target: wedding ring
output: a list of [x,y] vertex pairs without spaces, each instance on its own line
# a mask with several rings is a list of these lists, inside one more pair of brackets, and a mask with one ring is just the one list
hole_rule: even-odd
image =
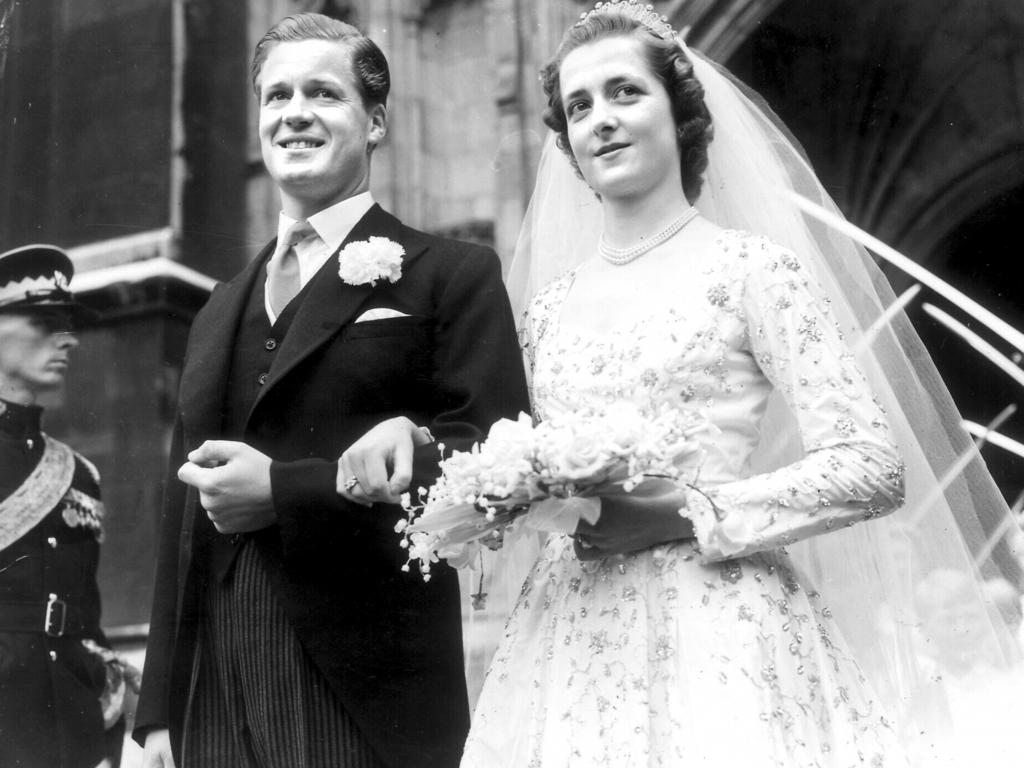
[[576,534],[575,539],[577,543],[581,549],[590,549],[595,546],[590,542],[581,534]]
[[350,492],[358,485],[359,485],[359,481],[357,477],[353,475],[348,477],[344,482],[343,487],[345,491]]

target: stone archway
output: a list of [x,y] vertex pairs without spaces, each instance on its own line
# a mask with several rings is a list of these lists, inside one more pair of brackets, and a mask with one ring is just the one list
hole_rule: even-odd
[[1000,146],[987,158],[977,158],[977,165],[965,168],[962,174],[946,187],[936,190],[916,214],[908,217],[904,234],[900,237],[908,249],[921,254],[926,264],[944,264],[947,252],[944,243],[966,221],[977,216],[976,212],[1005,199],[1017,199],[1017,191],[1024,186],[1024,132],[1014,140],[1010,139]]
[[[801,141],[818,172],[847,216],[1023,327],[1024,299],[1015,280],[1014,228],[1024,217],[1024,45],[1024,6],[1016,0],[787,0],[763,15],[725,63],[763,95]],[[956,338],[917,310],[911,314],[966,417],[983,422],[1009,402],[1024,404],[1024,392]],[[1024,462],[993,455],[993,467],[1006,495],[1016,497]],[[1024,440],[1024,415],[1017,414],[1002,431]],[[896,288],[908,284],[903,275],[889,271]],[[943,306],[963,322],[968,319],[955,307]],[[709,39],[707,50],[732,44]],[[754,4],[737,2],[729,6],[750,11]],[[943,305],[933,294],[927,300]]]
[[[987,192],[990,196],[1014,185],[1013,177],[1024,173],[1012,163],[1024,150],[1024,8],[1015,0],[833,0],[827,4],[806,0],[788,0],[764,17],[726,63],[766,98],[801,141],[848,216],[902,246],[931,247],[943,235],[925,234],[935,225],[968,215],[981,203],[979,183],[994,183],[1001,174],[1012,178]],[[990,165],[997,170],[992,174],[979,173]],[[948,207],[958,199],[959,211]]]
[[[1022,257],[1021,224],[1024,219],[1024,182],[1018,177],[1016,186],[996,193],[983,181],[964,188],[979,193],[974,198],[975,207],[968,216],[959,217],[930,251],[937,272],[950,283],[969,287],[969,294],[979,298],[987,308],[1017,328],[1024,329],[1024,304],[1019,276]],[[965,417],[983,424],[995,418],[1004,407],[1013,404],[1024,409],[1024,393],[1019,385],[973,351],[965,342],[920,311],[911,316]],[[1011,504],[1024,486],[1024,459],[996,447],[986,447],[982,453]],[[999,431],[1020,442],[1024,442],[1024,418],[1017,412]],[[980,324],[958,315],[971,329],[995,342]],[[1006,344],[998,344],[1004,354],[1013,355]],[[963,203],[956,201],[957,209],[950,205],[949,210],[963,210]],[[956,309],[943,304],[946,311],[956,315]]]

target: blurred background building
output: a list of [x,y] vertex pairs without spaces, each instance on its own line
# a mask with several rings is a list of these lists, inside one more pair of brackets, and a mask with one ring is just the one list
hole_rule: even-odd
[[[567,0],[0,0],[0,246],[49,241],[70,248],[78,270],[74,286],[105,318],[86,334],[66,391],[54,402],[47,428],[94,459],[103,473],[109,520],[101,576],[107,627],[124,642],[141,642],[146,633],[163,477],[177,383],[189,322],[216,280],[229,278],[253,256],[275,231],[279,201],[260,160],[249,68],[252,46],[272,23],[290,12],[317,10],[356,24],[378,41],[391,62],[390,133],[374,160],[374,193],[380,202],[414,227],[493,245],[508,264],[543,137],[538,69],[553,52],[566,25],[590,4]],[[699,49],[726,65],[763,95],[800,141],[846,215],[988,306],[1017,327],[1024,327],[1018,271],[1024,216],[1024,2],[1010,0],[673,0],[653,4]],[[1022,398],[1017,385],[916,309],[915,319],[966,417],[983,423]],[[1024,460],[991,446],[984,452],[1011,504],[1024,488]],[[1001,431],[1024,439],[1024,416],[1011,417]],[[910,284],[901,273],[888,272],[898,290]]]

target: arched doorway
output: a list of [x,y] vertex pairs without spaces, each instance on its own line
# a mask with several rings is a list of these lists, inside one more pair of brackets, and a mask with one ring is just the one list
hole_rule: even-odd
[[[1021,223],[1024,219],[1024,185],[991,197],[958,223],[932,250],[936,271],[951,284],[968,286],[971,296],[983,297],[985,306],[1018,329],[1024,329],[1024,288],[1019,279],[1024,251],[1021,246]],[[965,418],[981,423],[991,421],[1006,405],[1015,404],[1021,409],[1000,428],[1000,432],[1020,442],[1024,442],[1024,391],[1021,386],[971,350],[966,343],[919,310],[911,315]],[[1024,488],[1024,459],[992,445],[982,452],[1011,504]],[[978,322],[971,322],[961,315],[959,319],[994,343],[995,339]],[[954,314],[956,309],[943,305],[944,310]],[[1000,344],[1000,349],[1009,354],[1006,344]]]
[[[800,140],[827,187],[848,217],[924,265],[1019,328],[1024,329],[1024,287],[1014,281],[1019,250],[1013,226],[1024,218],[1024,11],[1018,0],[830,0],[790,0],[758,5],[761,15],[725,64],[762,94]],[[1000,431],[1024,442],[1024,390],[916,307],[911,315],[965,417],[983,424],[1010,402],[1022,408]],[[984,453],[1005,495],[1011,502],[1024,487],[1024,461],[991,446]],[[926,290],[920,300],[931,301],[966,323],[970,318]],[[885,268],[897,290],[910,284],[904,274]],[[715,40],[704,40],[706,51],[715,49]],[[973,329],[997,340],[975,322]]]

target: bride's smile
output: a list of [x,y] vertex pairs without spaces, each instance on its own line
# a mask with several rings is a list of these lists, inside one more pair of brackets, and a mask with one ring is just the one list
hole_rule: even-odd
[[560,69],[570,146],[585,179],[595,192],[607,199],[648,199],[669,192],[676,198],[681,188],[678,147],[671,103],[665,87],[651,70],[641,43],[633,38],[620,36],[602,39],[575,49],[566,58]]

